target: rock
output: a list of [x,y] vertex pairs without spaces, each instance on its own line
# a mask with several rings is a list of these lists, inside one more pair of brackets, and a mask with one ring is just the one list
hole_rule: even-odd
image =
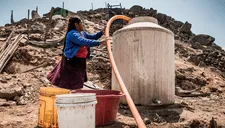
[[144,123],[147,125],[151,123],[150,119],[148,118],[144,118]]
[[198,42],[191,42],[191,47],[195,49],[200,49],[204,50],[206,48]]
[[225,72],[220,72],[220,74],[224,79],[225,77]]
[[9,75],[4,78],[7,80],[11,80],[12,76]]
[[62,30],[63,30],[66,25],[66,21],[64,20],[59,19],[58,21],[57,19],[54,29],[55,31]]
[[215,87],[210,87],[210,91],[212,92],[216,92],[218,89]]
[[7,102],[9,106],[17,105],[16,104],[16,102],[14,101],[9,101]]
[[16,105],[16,102],[14,101],[8,101],[4,99],[0,99],[0,106],[11,106]]
[[135,5],[131,7],[130,10],[130,11],[135,13],[136,14],[140,14],[140,13],[142,10],[144,8],[138,5]]
[[6,102],[6,99],[1,99],[0,97],[0,102]]
[[40,41],[44,40],[42,38],[42,35],[38,33],[34,33],[36,34],[30,34],[29,37],[30,40]]
[[7,83],[7,80],[2,78],[0,78],[0,82],[3,83]]
[[184,24],[179,28],[179,32],[190,33],[191,31],[191,27],[192,25],[186,21],[185,24]]
[[19,45],[19,46],[23,46],[27,45],[28,41],[28,40],[23,38],[20,42]]
[[27,104],[27,100],[26,102],[23,98],[23,96],[19,98],[17,102],[18,105],[26,105]]
[[174,21],[175,29],[177,29],[181,27],[184,23],[180,21]]
[[167,15],[160,13],[159,12],[156,16],[157,19],[160,24],[162,24],[166,21]]
[[0,41],[6,41],[6,38],[0,38]]
[[128,111],[127,110],[123,110],[123,114],[128,114]]
[[185,118],[181,118],[180,117],[179,122],[181,122],[185,121]]
[[45,77],[41,77],[40,80],[42,83],[47,84],[51,82]]
[[103,15],[99,13],[98,13],[94,15],[95,18],[99,18],[103,17]]
[[18,86],[16,85],[17,86],[12,85],[12,86],[9,85],[5,87],[0,89],[0,98],[1,98],[5,99],[10,100],[14,99],[15,96],[21,96],[23,93],[23,87]]
[[217,92],[219,93],[223,93],[224,90],[222,88],[218,88]]
[[95,23],[87,20],[84,20],[84,24],[90,26],[95,26]]
[[157,13],[157,10],[152,9],[154,8],[149,8],[151,9],[147,12],[147,16],[149,16],[156,17]]
[[199,120],[192,120],[189,124],[189,126],[187,127],[194,128],[203,128],[207,127],[207,123]]
[[201,44],[202,45],[212,45],[212,44],[215,40],[215,38],[208,35],[202,34],[198,34],[200,35],[197,35],[190,39],[191,42],[196,43],[197,42]]
[[195,55],[191,55],[189,59],[187,60],[192,62],[196,65],[198,65],[199,64],[201,60],[199,59],[201,58]]
[[123,109],[128,109],[130,108],[126,105],[120,104],[120,108]]
[[46,26],[42,23],[40,22],[36,22],[32,25],[31,26],[31,33],[38,33],[43,34],[45,31]]
[[223,49],[223,48],[214,43],[212,43],[211,46],[212,48],[222,51]]
[[52,18],[52,20],[56,20],[61,19],[61,20],[65,20],[67,19],[60,15],[53,15]]
[[200,61],[198,65],[200,67],[206,67],[206,64],[202,61]]
[[184,80],[184,82],[183,80],[179,86],[184,90],[192,90],[197,88],[198,86],[192,82],[191,82],[188,80]]

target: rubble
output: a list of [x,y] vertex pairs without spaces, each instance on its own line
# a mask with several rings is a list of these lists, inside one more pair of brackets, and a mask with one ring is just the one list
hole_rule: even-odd
[[212,44],[215,40],[215,38],[208,35],[200,34],[197,35],[189,40],[193,43],[200,43],[202,45],[212,45]]
[[[175,34],[175,62],[176,66],[175,70],[176,78],[176,94],[180,92],[188,93],[193,91],[197,91],[201,93],[207,93],[212,95],[203,98],[208,99],[207,103],[200,98],[194,99],[197,103],[186,97],[184,98],[176,97],[176,100],[182,100],[194,105],[189,108],[198,108],[193,112],[200,110],[206,112],[200,107],[205,106],[213,112],[209,114],[214,114],[221,115],[220,111],[214,111],[210,105],[213,103],[221,108],[221,111],[225,110],[219,99],[223,99],[225,92],[225,51],[220,47],[214,43],[215,39],[208,35],[198,34],[200,35],[195,35],[191,30],[192,25],[187,20],[185,23],[176,20],[172,17],[158,12],[152,8],[146,9],[140,6],[134,6],[129,9],[114,9],[109,12],[106,8],[102,8],[91,11],[79,11],[75,13],[66,10],[66,15],[57,15],[61,8],[55,8],[51,21],[49,18],[50,13],[45,14],[44,17],[40,17],[34,12],[32,20],[24,19],[17,22],[0,27],[0,41],[5,42],[12,32],[17,35],[21,34],[27,37],[21,40],[20,44],[0,75],[0,106],[29,105],[27,104],[37,103],[39,95],[39,87],[53,87],[46,78],[48,72],[52,70],[62,54],[62,45],[64,41],[68,16],[77,15],[82,18],[85,30],[90,33],[94,33],[105,27],[108,19],[112,16],[118,14],[126,15],[130,17],[141,16],[151,16],[157,18],[160,25],[169,29]],[[87,65],[88,79],[94,83],[105,89],[111,89],[111,76],[112,74],[110,62],[107,51],[106,46],[101,47],[95,47],[91,48],[91,58],[88,60]],[[180,112],[185,110],[180,108],[173,110],[168,109],[149,111],[153,109],[146,108],[144,109],[140,109],[144,118],[145,124],[150,127],[152,125],[156,126],[159,125],[159,127],[165,123],[174,125],[178,123],[180,128],[180,122],[184,124],[188,127],[202,127],[203,123],[198,120],[188,120],[187,117],[181,117]],[[127,23],[119,20],[113,24],[110,31],[111,34]],[[120,120],[124,121],[124,117],[123,112],[127,116],[131,116],[131,113],[126,105],[126,107],[120,108],[121,112]],[[134,121],[128,121],[133,123],[125,123],[120,126],[135,127]],[[45,42],[46,26],[49,26],[49,31],[47,31],[47,38]],[[204,116],[208,118],[210,116]],[[122,111],[124,109],[127,111]]]
[[178,29],[180,31],[178,32],[190,33],[191,31],[191,27],[192,25],[190,23],[186,22]]
[[41,18],[39,14],[36,12],[38,11],[32,10],[31,14],[32,16],[33,21],[35,19]]

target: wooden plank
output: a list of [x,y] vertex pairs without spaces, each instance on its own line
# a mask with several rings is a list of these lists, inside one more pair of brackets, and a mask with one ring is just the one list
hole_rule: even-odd
[[[16,40],[19,36],[18,34],[16,37],[15,35],[15,40],[4,49],[6,50],[1,51],[0,54],[0,60],[2,59],[5,54],[6,56],[6,54],[8,50]],[[0,62],[1,62],[2,61],[0,61]]]
[[20,36],[18,36],[16,40],[14,40],[15,43],[9,45],[4,51],[0,58],[0,68],[3,63],[4,65],[5,60],[8,56],[8,55],[13,48],[16,43],[19,39]]
[[1,58],[0,65],[0,73],[1,73],[6,65],[13,55],[19,46],[20,40],[22,40],[24,36],[23,35],[19,35],[17,39],[16,38],[15,43],[11,44],[12,46],[11,45],[6,53],[6,55]]
[[10,34],[9,36],[2,46],[0,50],[0,54],[1,52],[2,51],[7,47],[12,36],[15,32],[14,29]]
[[49,64],[46,62],[44,63],[42,63],[42,64],[35,67],[22,72],[22,73],[26,73],[27,72],[32,71],[41,67],[47,66]]

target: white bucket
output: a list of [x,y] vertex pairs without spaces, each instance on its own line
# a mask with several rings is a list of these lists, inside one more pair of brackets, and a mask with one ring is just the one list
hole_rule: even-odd
[[94,93],[77,93],[73,94],[69,94],[57,95],[56,98],[56,103],[58,114],[58,124],[59,128],[95,128],[95,106],[97,102],[96,99],[96,94]]

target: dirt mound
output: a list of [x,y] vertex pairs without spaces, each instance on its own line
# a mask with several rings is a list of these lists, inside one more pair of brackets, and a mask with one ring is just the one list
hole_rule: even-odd
[[[151,9],[146,9],[139,6],[135,6],[130,9],[115,9],[111,10],[103,9],[99,9],[92,11],[80,11],[76,13],[71,13],[71,15],[78,15],[83,19],[85,28],[90,34],[98,31],[104,27],[111,16],[118,14],[123,14],[130,17],[141,16],[152,16],[158,19],[160,25],[169,29],[174,32],[176,41],[175,43],[176,89],[176,101],[175,105],[169,106],[163,106],[154,108],[142,106],[137,106],[148,127],[156,127],[160,128],[165,127],[189,127],[193,128],[202,127],[209,127],[209,122],[213,116],[218,124],[225,127],[224,122],[225,118],[224,114],[225,110],[224,106],[225,82],[225,52],[213,42],[215,39],[208,35],[196,35],[191,32],[191,23],[178,21],[171,17],[161,13],[157,13],[157,10]],[[38,108],[39,87],[52,86],[46,78],[47,73],[52,70],[62,53],[62,43],[65,36],[66,28],[66,23],[68,19],[58,15],[54,15],[51,22],[45,17],[39,17],[32,20],[28,20],[24,19],[13,24],[9,24],[0,28],[0,34],[1,40],[6,40],[13,28],[18,30],[17,33],[23,33],[29,37],[29,41],[19,47],[6,67],[0,77],[0,106],[9,106],[7,107],[0,107],[0,114],[10,114],[13,118],[6,117],[8,121],[0,121],[0,127],[14,127],[21,122],[21,127],[34,126],[37,120],[24,119],[30,117],[37,118],[37,112],[21,112],[22,116],[18,115],[12,112],[12,108],[19,108],[14,111],[19,112],[21,106],[14,105],[28,105],[30,111]],[[91,48],[91,57],[87,63],[88,79],[94,83],[106,89],[111,89],[111,77],[112,73],[106,47],[104,46]],[[117,122],[109,127],[137,127],[131,113],[126,105],[120,105],[119,114],[117,118]],[[117,21],[112,26],[111,34],[123,26],[127,22]],[[46,29],[49,27],[46,43],[44,40]],[[18,119],[21,116],[23,119]],[[27,114],[29,116],[23,116]]]

